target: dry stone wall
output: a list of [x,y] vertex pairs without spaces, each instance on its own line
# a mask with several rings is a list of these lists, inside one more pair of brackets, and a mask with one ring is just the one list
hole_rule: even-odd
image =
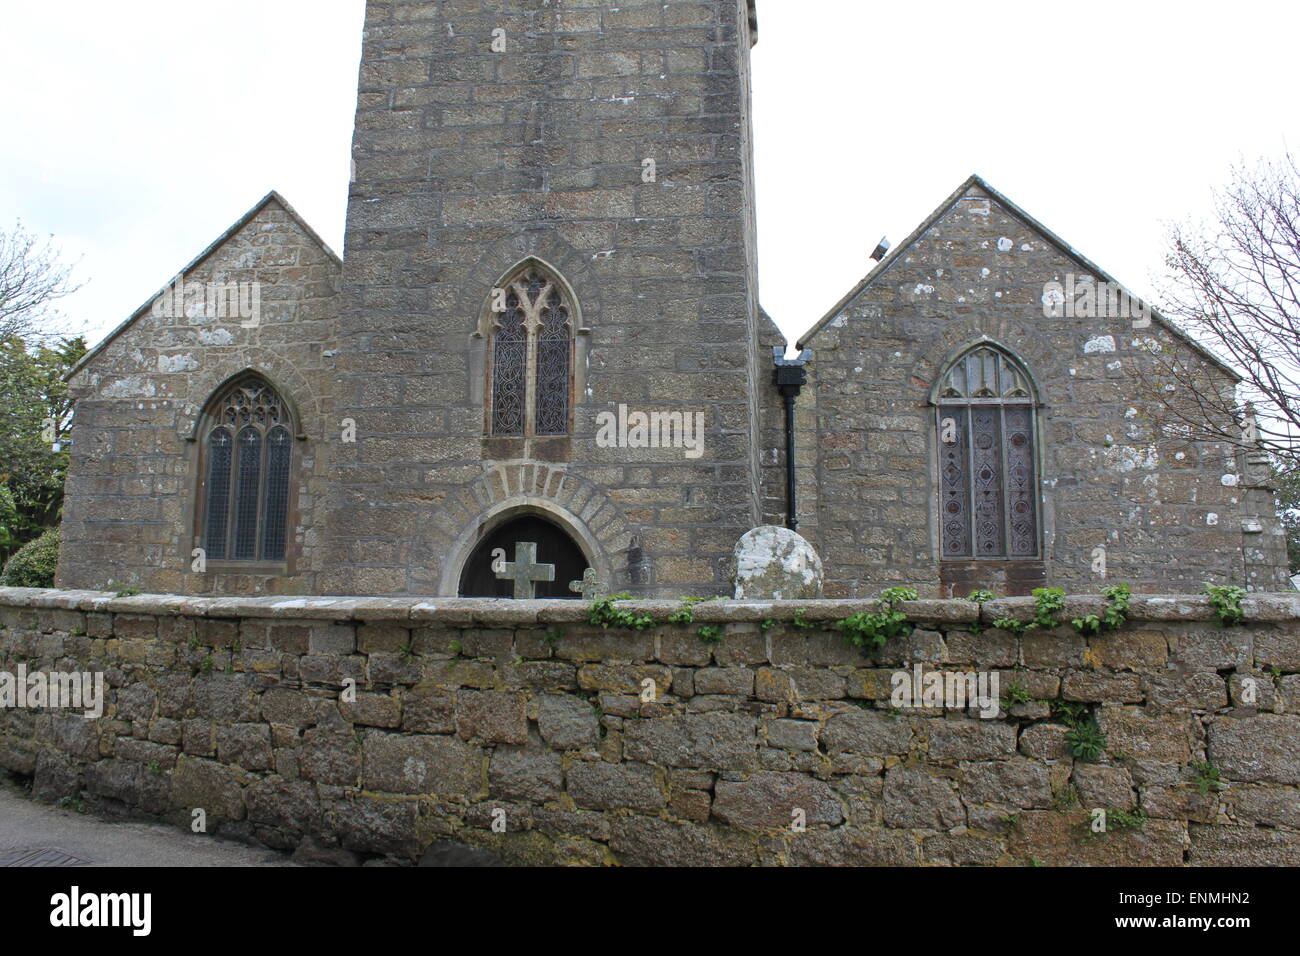
[[[0,708],[0,768],[31,778],[38,797],[82,801],[92,811],[157,817],[188,827],[201,807],[210,832],[289,850],[303,844],[410,862],[441,839],[490,849],[509,862],[608,865],[1023,865],[1030,864],[1295,865],[1300,863],[1300,595],[1251,595],[1242,626],[1221,627],[1205,597],[1135,597],[1122,629],[1093,638],[1068,626],[1019,634],[989,626],[996,619],[1030,620],[1033,600],[919,601],[901,605],[917,628],[869,658],[820,623],[875,609],[868,601],[714,602],[694,606],[694,622],[635,630],[591,626],[582,603],[352,598],[206,598],[0,589],[0,673],[102,671],[107,685],[104,716],[92,720],[64,711]],[[998,675],[1004,703],[990,720],[969,709],[913,709],[891,702],[893,674],[916,668]],[[1066,723],[1071,711],[1094,718],[1105,735],[1105,750],[1092,761],[1072,756]],[[620,607],[664,621],[682,606],[674,602],[630,602]],[[1067,598],[1062,619],[1101,611],[1100,598]],[[1103,835],[1088,829],[1093,809],[1107,809],[1112,824]]]

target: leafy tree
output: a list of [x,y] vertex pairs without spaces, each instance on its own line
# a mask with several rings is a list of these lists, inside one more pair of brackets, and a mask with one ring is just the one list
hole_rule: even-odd
[[60,537],[60,529],[56,527],[48,529],[38,537],[21,548],[6,562],[0,576],[0,587],[53,588],[57,566]]
[[11,493],[6,484],[0,484],[0,553],[7,553],[17,546],[19,534],[19,516]]
[[1292,574],[1300,572],[1300,471],[1290,470],[1275,466],[1276,494],[1279,506],[1279,516],[1285,530],[1286,536],[1289,567]]
[[63,486],[68,462],[67,437],[73,407],[63,376],[87,351],[85,340],[79,337],[32,345],[15,335],[0,340],[0,484],[4,485],[15,512],[7,517],[0,503],[0,552],[6,557],[18,546],[30,540],[58,521],[63,499]]

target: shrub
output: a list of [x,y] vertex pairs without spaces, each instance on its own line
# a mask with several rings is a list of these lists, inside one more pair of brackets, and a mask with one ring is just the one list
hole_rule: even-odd
[[0,585],[10,587],[53,588],[58,559],[60,532],[59,528],[51,528],[18,550],[5,565],[0,577]]

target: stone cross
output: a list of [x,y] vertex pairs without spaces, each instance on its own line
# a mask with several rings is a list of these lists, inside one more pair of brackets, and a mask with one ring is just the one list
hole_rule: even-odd
[[555,578],[555,566],[551,564],[537,564],[537,544],[530,542],[517,542],[515,561],[504,563],[501,570],[496,572],[496,577],[501,580],[512,580],[514,585],[514,599],[531,599],[535,597],[535,582],[553,582]]
[[585,571],[582,579],[574,581],[569,584],[569,589],[573,592],[581,594],[584,600],[589,602],[595,600],[601,596],[602,588],[594,569],[589,567]]

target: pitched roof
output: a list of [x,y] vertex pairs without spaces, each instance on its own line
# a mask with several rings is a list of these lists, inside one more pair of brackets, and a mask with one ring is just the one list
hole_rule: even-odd
[[[337,264],[342,265],[342,260],[324,241],[319,235],[276,190],[272,190],[212,243],[172,276],[183,276],[196,268],[249,223],[271,202],[276,202],[305,233]],[[65,381],[69,381],[90,363],[143,315],[151,310],[155,301],[167,290],[165,285],[112,331],[63,376]]]
[[[810,348],[812,339],[831,322],[864,290],[884,274],[901,256],[903,251],[911,247],[976,185],[1007,211],[1038,233],[1067,257],[1073,260],[1094,276],[1119,288],[1135,301],[1144,302],[1105,271],[1058,236],[1046,226],[988,183],[979,174],[972,174],[929,215],[913,232],[887,255],[842,299],[821,319],[799,338],[797,348]],[[1241,375],[1151,306],[1151,315],[1162,327],[1230,376],[1235,381],[1241,381]]]

